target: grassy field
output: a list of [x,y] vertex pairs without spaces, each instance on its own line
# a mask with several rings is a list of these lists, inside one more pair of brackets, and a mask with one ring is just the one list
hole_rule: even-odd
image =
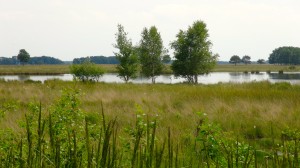
[[[155,150],[151,144],[156,144],[156,159],[150,167],[155,167],[154,162],[176,168],[175,163],[182,166],[195,165],[202,167],[217,167],[222,162],[228,166],[232,164],[240,166],[247,165],[251,167],[268,167],[268,159],[270,159],[270,167],[276,165],[286,167],[298,165],[298,139],[300,124],[300,86],[285,83],[271,84],[267,82],[235,84],[196,85],[178,84],[174,85],[156,84],[130,84],[80,83],[52,80],[44,83],[0,82],[1,138],[0,151],[5,152],[13,144],[6,144],[8,139],[14,139],[9,143],[16,143],[16,147],[10,150],[16,150],[18,154],[14,157],[20,157],[20,139],[23,139],[25,156],[21,156],[28,166],[34,162],[24,158],[35,158],[37,162],[42,164],[41,157],[38,153],[43,147],[45,156],[48,152],[51,161],[51,148],[51,132],[42,136],[43,124],[52,128],[48,117],[51,112],[54,116],[51,121],[55,122],[55,115],[66,114],[66,123],[67,128],[75,128],[77,134],[70,132],[65,133],[66,141],[59,140],[59,149],[67,151],[67,146],[81,143],[84,155],[78,158],[86,160],[84,168],[91,164],[96,166],[98,162],[96,153],[98,136],[104,140],[98,143],[102,145],[102,157],[105,147],[105,136],[111,135],[112,140],[107,143],[114,145],[109,148],[112,159],[114,146],[121,146],[118,150],[122,150],[124,162],[122,167],[139,167],[136,165],[146,165],[143,161],[143,157],[148,158],[147,151]],[[94,125],[85,128],[84,122],[70,122],[79,114],[86,116],[87,121],[94,124],[104,122],[99,128]],[[76,90],[78,94],[78,103],[74,95],[68,94],[60,98],[67,91],[63,90]],[[65,130],[61,120],[57,125],[61,133]],[[39,120],[39,101],[42,105],[40,111],[43,117]],[[113,137],[117,130],[118,134],[118,142]],[[113,118],[117,118],[117,125],[115,129]],[[242,155],[250,160],[240,161]],[[165,148],[166,152],[163,157],[159,155]],[[35,144],[35,152],[28,150]],[[101,116],[102,109],[105,114],[105,121]],[[99,135],[94,131],[99,129],[103,131]],[[194,160],[198,157],[202,158],[201,163]],[[155,142],[149,137],[155,134]],[[78,136],[78,143],[72,141],[76,140],[73,136]],[[43,164],[51,164],[44,158]],[[228,152],[232,154],[232,159],[228,158]],[[107,128],[111,128],[110,132],[104,133]],[[281,152],[285,155],[278,155],[273,153]],[[164,158],[164,162],[157,160],[159,158]],[[15,160],[16,165],[23,163]],[[215,152],[216,156],[212,156],[210,152]],[[63,162],[54,162],[63,166]],[[149,123],[156,123],[151,128]],[[261,160],[257,163],[258,154]],[[239,141],[240,146],[236,145],[236,141]],[[201,148],[204,152],[197,153]],[[85,133],[80,134],[80,128]],[[0,161],[4,157],[2,152]],[[79,142],[81,137],[84,142]],[[1,161],[2,165],[7,162]],[[283,135],[284,131],[289,132]],[[215,140],[219,138],[223,141]],[[90,146],[89,143],[95,144]],[[73,164],[77,163],[76,159]]]
[[[27,65],[23,66],[19,65],[0,65],[0,74],[4,75],[19,74],[63,74],[70,73],[69,66],[71,65]],[[254,71],[265,72],[269,71],[274,72],[282,71],[287,72],[300,72],[300,66],[278,65],[273,65],[265,64],[261,65],[255,64],[245,65],[241,64],[235,65],[229,64],[227,65],[217,65],[213,70],[213,72],[250,72]],[[100,66],[108,73],[116,73],[116,65],[98,65]],[[164,70],[163,73],[167,74],[171,74],[172,72],[169,65],[167,65]]]
[[[300,98],[300,86],[296,86],[285,83],[271,84],[267,82],[257,83],[233,84],[199,85],[187,85],[183,84],[173,85],[155,84],[157,85],[145,84],[107,84],[103,83],[91,84],[85,84],[69,82],[53,81],[49,81],[44,84],[33,83],[3,82],[0,83],[0,99],[3,107],[5,103],[14,102],[18,108],[16,114],[14,111],[6,113],[7,119],[0,124],[1,128],[10,127],[16,127],[15,120],[20,117],[24,117],[24,113],[19,113],[19,111],[25,111],[29,103],[34,101],[41,102],[46,107],[54,102],[64,88],[76,88],[82,92],[80,97],[81,103],[80,107],[83,111],[98,113],[102,102],[106,112],[109,117],[118,116],[121,120],[121,124],[126,124],[126,121],[132,121],[135,115],[136,109],[136,105],[139,105],[145,114],[154,116],[158,114],[164,127],[175,126],[179,126],[176,130],[178,135],[188,129],[193,129],[197,121],[196,112],[206,113],[209,119],[213,122],[220,124],[224,130],[232,131],[241,135],[241,137],[246,137],[251,134],[254,126],[262,131],[262,137],[269,137],[270,134],[269,129],[271,123],[276,123],[274,127],[278,136],[282,128],[293,127],[300,128],[300,123],[295,121],[299,120]],[[15,117],[9,117],[12,113]],[[175,122],[181,125],[174,125]]]
[[[24,65],[26,66],[18,65],[0,65],[0,74],[4,75],[23,74],[34,74],[32,75],[38,74],[36,75],[42,74],[46,74],[44,75],[51,74],[69,74],[70,72],[69,65]],[[117,71],[116,70],[115,65],[98,65],[100,66],[107,72],[113,73]]]
[[281,71],[286,72],[299,72],[300,70],[300,66],[282,65],[261,64],[250,64],[246,65],[242,64],[237,64],[236,66],[232,64],[225,64],[223,65],[217,65],[213,71],[216,72],[250,72],[254,71],[265,72],[271,71],[269,72],[277,72]]

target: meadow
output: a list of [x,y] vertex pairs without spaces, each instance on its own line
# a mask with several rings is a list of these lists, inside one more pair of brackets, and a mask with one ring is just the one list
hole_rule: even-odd
[[300,117],[300,86],[287,83],[272,84],[268,82],[258,82],[239,84],[228,83],[211,85],[165,84],[118,84],[70,82],[51,80],[43,84],[29,81],[23,83],[18,81],[0,82],[0,111],[1,117],[0,130],[0,167],[299,167],[298,161]]

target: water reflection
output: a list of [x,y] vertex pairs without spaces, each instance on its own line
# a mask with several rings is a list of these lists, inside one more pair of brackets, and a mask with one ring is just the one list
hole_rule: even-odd
[[271,79],[277,79],[292,80],[299,80],[300,78],[300,73],[286,73],[282,74],[276,73],[270,73],[269,75]]
[[[267,80],[273,83],[278,82],[289,82],[293,84],[300,84],[300,73],[286,73],[282,74],[274,73],[251,73],[229,72],[214,72],[209,74],[199,76],[198,81],[203,84],[207,84],[226,83],[231,82],[236,83],[240,83],[256,81],[265,81]],[[39,81],[44,82],[45,80],[56,79],[67,81],[73,80],[73,76],[70,74],[65,74],[63,75],[4,75],[0,76],[3,79],[7,81],[10,80],[14,80],[23,81],[28,80]],[[182,78],[178,78],[173,75],[161,75],[156,78],[156,83],[165,83],[167,84],[182,83],[186,80]],[[124,81],[119,78],[116,74],[111,73],[107,73],[100,78],[100,82],[115,83],[124,83]],[[136,83],[151,83],[151,79],[145,77],[141,76],[129,82]]]
[[234,81],[235,80],[250,80],[251,78],[250,79],[251,74],[247,73],[233,72],[231,72],[229,73],[230,79]]
[[18,75],[18,77],[19,81],[23,81],[31,79],[30,78],[30,76],[28,75]]

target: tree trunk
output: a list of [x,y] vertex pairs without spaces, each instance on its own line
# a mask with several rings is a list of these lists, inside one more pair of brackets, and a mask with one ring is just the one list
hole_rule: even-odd
[[198,75],[194,75],[194,83],[197,84],[198,84]]
[[152,84],[155,84],[155,77],[152,77]]

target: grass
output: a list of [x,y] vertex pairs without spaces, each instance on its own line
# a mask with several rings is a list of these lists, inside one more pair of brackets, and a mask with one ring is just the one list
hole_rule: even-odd
[[[41,75],[62,74],[69,74],[70,72],[69,65],[24,65],[26,66],[18,65],[0,65],[0,69],[1,75],[5,75],[24,74]],[[103,67],[106,73],[107,72],[114,73],[116,72],[115,65],[97,65]]]
[[[117,84],[95,83],[80,83],[57,81],[52,80],[44,83],[0,82],[0,109],[3,114],[0,123],[0,130],[12,130],[1,132],[1,149],[11,149],[3,144],[11,136],[15,135],[19,137],[10,143],[23,144],[24,148],[16,147],[10,150],[18,150],[24,164],[47,165],[55,164],[59,167],[68,164],[86,167],[90,166],[115,167],[119,165],[126,167],[139,167],[144,164],[150,167],[168,166],[173,167],[188,165],[188,163],[202,167],[215,167],[223,161],[230,165],[239,164],[238,159],[247,158],[242,164],[250,163],[254,168],[257,160],[262,167],[266,167],[265,157],[271,157],[270,162],[280,165],[291,163],[297,164],[295,158],[298,148],[291,139],[293,132],[290,130],[296,130],[300,128],[299,118],[300,110],[300,86],[283,83],[272,84],[267,82],[236,84],[194,85],[180,84],[173,85],[157,84]],[[70,94],[64,94],[65,88],[75,89],[79,91],[77,98]],[[285,153],[290,160],[272,154],[275,149]],[[225,152],[214,157],[211,154],[216,152],[215,150]],[[204,153],[197,153],[198,147],[203,149]],[[236,141],[240,142],[243,147],[235,146]],[[61,158],[73,158],[70,162]],[[44,154],[52,162],[47,162]],[[261,154],[262,162],[257,159]],[[60,133],[55,136],[54,131]],[[75,149],[68,152],[68,148]],[[71,130],[66,132],[65,127]],[[280,147],[273,144],[282,144]],[[203,137],[195,139],[198,135]],[[64,120],[58,123],[58,119]],[[63,136],[67,139],[59,139]],[[218,148],[212,148],[217,144]],[[86,116],[85,121],[82,116]],[[290,131],[283,134],[286,130]]]
[[[194,86],[182,84],[174,85],[170,85],[158,84],[154,85],[148,84],[108,84],[102,83],[90,84],[56,81],[48,81],[44,84],[35,83],[3,82],[0,83],[0,93],[1,107],[6,107],[5,103],[11,106],[5,108],[11,112],[6,112],[6,118],[1,124],[0,127],[18,127],[12,124],[15,119],[21,118],[24,114],[18,111],[26,111],[26,107],[33,101],[40,101],[46,106],[53,103],[56,98],[60,96],[62,88],[75,87],[82,91],[81,102],[80,108],[84,111],[93,113],[98,111],[102,102],[109,118],[110,117],[117,116],[122,119],[120,123],[126,125],[135,117],[136,105],[140,106],[145,114],[153,116],[158,115],[163,122],[161,124],[165,127],[177,127],[174,123],[180,123],[180,127],[176,135],[180,134],[190,129],[197,121],[194,117],[196,112],[205,112],[210,120],[221,125],[224,130],[238,133],[242,136],[253,136],[252,128],[255,126],[262,129],[263,137],[269,137],[269,129],[270,123],[276,123],[276,134],[280,134],[281,128],[292,127],[300,128],[300,123],[296,122],[299,118],[300,101],[298,98],[300,95],[300,86],[291,85],[287,83],[271,84],[267,82],[238,84],[194,85]],[[11,114],[16,117],[7,117]]]
[[[0,73],[1,75],[28,74],[38,75],[57,74],[66,74],[70,73],[69,65],[27,65],[23,66],[19,65],[0,65]],[[281,71],[286,72],[300,72],[300,66],[280,65],[275,65],[263,64],[261,65],[257,64],[253,64],[247,65],[241,64],[235,65],[229,64],[227,65],[217,65],[213,70],[213,72],[250,72],[248,73],[255,72],[277,72]],[[117,73],[116,66],[117,65],[112,65],[105,64],[101,65],[97,65],[102,67],[106,73]],[[170,65],[167,65],[163,71],[164,74],[172,74],[172,71]]]
[[248,73],[255,72],[277,72],[281,71],[288,72],[299,72],[300,70],[300,66],[298,65],[281,65],[263,64],[247,64],[249,65],[241,64],[237,64],[236,66],[232,64],[226,64],[222,65],[217,65],[213,71],[216,72],[250,72]]

